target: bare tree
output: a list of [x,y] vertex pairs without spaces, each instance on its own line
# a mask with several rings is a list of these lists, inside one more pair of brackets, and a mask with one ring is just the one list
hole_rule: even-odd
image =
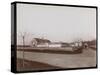
[[25,66],[24,63],[24,57],[25,59],[24,54],[24,50],[25,44],[26,32],[22,32],[24,33],[20,33],[20,37],[22,38],[23,48],[23,61],[22,59],[23,68]]
[[26,38],[27,36],[27,38],[31,35],[32,38],[34,34],[32,34],[24,32],[20,32],[19,34],[18,32],[19,37],[21,37],[22,41],[23,49],[22,53],[23,51],[23,60],[22,58],[23,67],[25,67],[24,61],[25,57],[25,48],[26,42],[25,44]]

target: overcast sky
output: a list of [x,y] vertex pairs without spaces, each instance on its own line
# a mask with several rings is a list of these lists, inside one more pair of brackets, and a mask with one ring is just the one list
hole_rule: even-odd
[[24,4],[17,4],[17,31],[18,35],[17,40],[19,45],[20,44],[22,43],[22,37],[21,39],[20,34],[24,34],[22,33],[27,32],[26,37],[26,43],[28,43],[32,38],[37,37],[41,38],[43,37],[50,40],[54,42],[56,41],[71,42],[76,39],[79,38],[81,38],[83,40],[90,40],[95,38],[96,36],[96,9],[94,8],[86,8],[74,7],[52,6],[40,5]]

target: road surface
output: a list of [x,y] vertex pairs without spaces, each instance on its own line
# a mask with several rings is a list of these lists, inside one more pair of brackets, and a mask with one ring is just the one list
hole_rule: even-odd
[[[82,53],[78,54],[59,54],[61,53],[58,54],[54,53],[56,54],[50,53],[45,53],[33,52],[35,51],[31,52],[28,52],[28,51],[24,53],[24,55],[26,60],[37,61],[37,62],[46,63],[51,65],[56,66],[63,68],[73,68],[88,67],[95,67],[96,65],[96,51],[89,49],[84,49]],[[21,51],[17,51],[17,58],[21,58],[22,60],[23,56],[23,52]]]

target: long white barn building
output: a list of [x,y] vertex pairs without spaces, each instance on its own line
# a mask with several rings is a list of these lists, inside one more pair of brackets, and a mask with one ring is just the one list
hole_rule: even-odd
[[66,47],[70,44],[58,42],[51,42],[51,41],[46,39],[34,38],[31,43],[32,43],[31,46],[34,47]]

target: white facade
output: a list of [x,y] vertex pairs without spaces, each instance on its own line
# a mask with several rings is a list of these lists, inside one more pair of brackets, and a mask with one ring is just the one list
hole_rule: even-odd
[[63,45],[59,44],[49,44],[49,47],[61,47]]
[[55,44],[51,43],[52,44],[46,43],[42,44],[40,44],[35,47],[61,47],[63,45],[59,44]]
[[49,44],[47,43],[43,43],[45,44],[39,44],[35,47],[49,47]]
[[77,47],[80,46],[78,47],[82,46],[82,42],[76,42],[70,45],[73,47]]

